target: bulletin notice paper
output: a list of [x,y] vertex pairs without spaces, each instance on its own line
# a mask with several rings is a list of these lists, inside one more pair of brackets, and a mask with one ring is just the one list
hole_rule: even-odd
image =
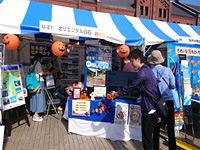
[[75,116],[90,116],[90,101],[73,100],[72,103],[72,115]]
[[128,115],[128,104],[117,102],[116,101],[115,110],[115,116],[114,120],[115,118],[114,123],[116,124],[123,125],[127,125]]
[[1,125],[3,126],[0,126],[0,149],[3,149],[3,145],[4,133],[5,126]]

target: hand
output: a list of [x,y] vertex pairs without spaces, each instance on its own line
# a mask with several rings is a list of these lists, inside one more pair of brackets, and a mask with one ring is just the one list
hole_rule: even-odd
[[158,117],[158,119],[157,123],[160,123],[162,119],[160,118],[162,117]]
[[67,48],[66,52],[67,50],[68,54],[70,51],[71,50]]
[[45,73],[48,75],[52,74],[48,71],[48,72]]
[[116,98],[117,94],[118,96],[117,92],[113,91],[112,90],[111,95],[113,98]]

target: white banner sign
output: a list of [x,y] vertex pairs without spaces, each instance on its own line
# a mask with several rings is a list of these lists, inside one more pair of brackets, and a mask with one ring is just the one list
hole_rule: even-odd
[[200,38],[196,38],[186,37],[181,37],[178,39],[178,43],[187,44],[193,44],[200,45]]
[[55,24],[51,22],[45,21],[40,21],[40,32],[51,33],[57,34],[64,35],[78,36],[92,38],[104,39],[106,37],[106,33],[101,30],[97,28],[88,27],[75,25],[69,25]]

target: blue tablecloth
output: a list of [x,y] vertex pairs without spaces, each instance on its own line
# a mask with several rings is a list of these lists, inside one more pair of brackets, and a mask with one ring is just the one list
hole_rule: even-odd
[[[71,118],[81,119],[90,121],[101,122],[105,122],[114,123],[115,107],[116,102],[126,103],[127,104],[131,104],[140,105],[140,103],[139,101],[133,102],[132,100],[116,99],[112,100],[114,101],[107,101],[106,98],[101,98],[103,99],[90,100],[90,116],[73,116],[72,113],[72,101],[77,99],[68,99],[68,117]],[[92,110],[98,109],[99,102],[101,102],[106,105],[106,107],[107,111],[105,111],[102,113],[98,113],[94,112],[93,114]]]

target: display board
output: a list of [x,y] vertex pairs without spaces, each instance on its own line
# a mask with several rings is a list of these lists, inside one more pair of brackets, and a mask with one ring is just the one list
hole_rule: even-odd
[[25,104],[25,100],[24,98],[23,91],[22,82],[19,69],[19,65],[6,65],[2,67],[3,69],[3,80],[2,97],[3,109],[4,111]]
[[[106,74],[106,81],[107,93],[110,93],[112,91],[117,91],[124,87],[125,86],[129,85],[135,77],[137,73],[133,72],[121,72],[107,71]],[[137,87],[127,94],[122,96],[120,96],[120,98],[125,99],[129,99],[136,100],[140,95],[140,90],[138,85]]]
[[85,66],[84,73],[85,77],[84,81],[84,87],[92,87],[98,85],[105,85],[105,81],[106,71],[111,71],[112,69],[112,51],[111,47],[107,46],[87,46],[89,45],[85,46]]
[[4,60],[5,48],[5,44],[0,43],[0,112],[2,109],[2,105],[3,107],[2,100],[2,81],[3,77],[2,70],[2,65],[4,64]]
[[47,70],[47,65],[49,61],[51,58],[51,52],[52,54],[51,49],[51,45],[49,44],[31,43],[30,44],[30,55],[31,59],[38,53],[40,53],[44,56],[43,59],[42,65],[44,70]]
[[168,43],[167,46],[167,50],[168,56],[167,54],[168,65],[172,70],[174,72],[176,81],[176,87],[178,87],[179,95],[179,97],[182,97],[181,92],[182,91],[184,91],[180,88],[183,87],[181,82],[179,82],[184,80],[181,77],[181,66],[179,61],[180,59],[180,55],[186,55],[186,59],[188,63],[188,72],[192,89],[192,98],[197,99],[195,100],[200,100],[200,46],[198,45],[192,45],[173,43]]
[[79,77],[79,50],[76,46],[73,50],[69,50],[71,51],[67,54],[66,52],[61,58],[61,69],[63,73],[63,79],[69,79],[74,81],[78,81]]
[[18,66],[20,67],[20,71],[22,82],[23,87],[26,87],[26,77],[30,69],[31,65],[31,63],[22,63]]

